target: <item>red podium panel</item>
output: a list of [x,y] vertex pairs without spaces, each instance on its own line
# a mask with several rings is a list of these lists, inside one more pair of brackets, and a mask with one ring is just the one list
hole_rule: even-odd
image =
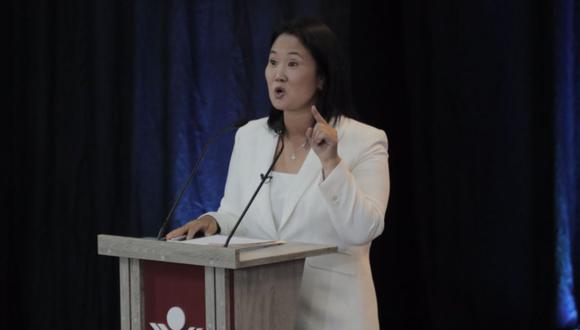
[[146,325],[155,324],[169,325],[169,323],[180,324],[184,322],[183,329],[196,328],[204,328],[206,323],[205,316],[205,275],[204,266],[199,266],[141,260],[144,320]]

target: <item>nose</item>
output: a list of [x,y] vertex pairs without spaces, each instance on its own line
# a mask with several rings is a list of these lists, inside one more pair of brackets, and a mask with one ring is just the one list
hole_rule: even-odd
[[286,81],[286,77],[285,72],[283,66],[279,66],[276,70],[275,73],[274,80],[278,82],[284,82]]

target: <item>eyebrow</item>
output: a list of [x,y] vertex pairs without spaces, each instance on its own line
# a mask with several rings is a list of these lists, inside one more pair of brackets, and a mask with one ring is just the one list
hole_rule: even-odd
[[[304,58],[304,56],[303,56],[299,53],[295,51],[292,51],[287,54],[289,55],[296,55],[302,58]],[[278,53],[274,50],[272,50],[271,49],[270,54],[276,54]]]

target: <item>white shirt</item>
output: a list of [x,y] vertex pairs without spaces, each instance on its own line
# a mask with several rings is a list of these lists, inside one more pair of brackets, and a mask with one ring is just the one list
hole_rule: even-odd
[[277,230],[280,228],[281,220],[282,220],[285,203],[287,199],[288,194],[288,190],[291,185],[292,181],[296,179],[296,174],[272,171],[271,174],[272,178],[269,183],[270,187],[270,200],[272,212],[273,217],[275,226]]

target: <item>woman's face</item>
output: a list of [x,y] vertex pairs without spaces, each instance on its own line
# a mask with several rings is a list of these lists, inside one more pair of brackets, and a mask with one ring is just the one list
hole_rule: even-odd
[[316,95],[317,89],[320,85],[320,80],[317,76],[316,62],[310,53],[301,43],[297,37],[287,34],[281,34],[274,42],[271,49],[268,63],[265,70],[265,75],[268,87],[270,101],[275,109],[286,111],[310,111],[310,107],[316,102]]

